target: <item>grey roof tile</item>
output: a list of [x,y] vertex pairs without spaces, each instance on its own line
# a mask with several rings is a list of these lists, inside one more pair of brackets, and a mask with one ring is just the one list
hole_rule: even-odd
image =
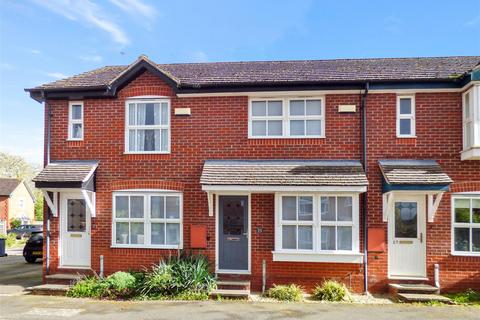
[[200,181],[203,185],[235,185],[302,186],[364,186],[369,184],[360,162],[356,161],[319,160],[305,161],[281,160],[207,160],[204,165]]
[[10,195],[17,187],[21,182],[22,181],[17,179],[11,178],[0,178],[0,196],[10,196]]
[[56,161],[47,165],[33,180],[35,182],[85,182],[93,173],[96,169],[98,165],[98,161]]
[[447,175],[436,161],[430,160],[379,160],[379,166],[387,184],[404,184],[441,185],[449,184],[452,182],[451,178]]

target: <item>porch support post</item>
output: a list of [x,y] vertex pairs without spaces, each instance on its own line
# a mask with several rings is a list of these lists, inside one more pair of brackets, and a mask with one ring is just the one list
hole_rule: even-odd
[[208,208],[208,212],[209,216],[213,216],[213,193],[211,191],[207,191]]
[[56,217],[58,216],[57,205],[57,194],[55,191],[53,194],[53,201],[50,197],[47,191],[43,189],[42,188],[42,193],[53,216]]
[[440,203],[443,196],[443,192],[436,193],[435,200],[433,199],[434,195],[433,194],[429,194],[428,197],[428,222],[434,222],[435,215]]
[[91,215],[91,217],[95,217],[96,216],[95,211],[95,194],[94,192],[90,192],[86,190],[82,189],[81,192],[85,200],[86,204],[90,211]]
[[392,210],[394,196],[393,192],[388,192],[383,194],[383,222],[387,222],[390,214],[391,208]]

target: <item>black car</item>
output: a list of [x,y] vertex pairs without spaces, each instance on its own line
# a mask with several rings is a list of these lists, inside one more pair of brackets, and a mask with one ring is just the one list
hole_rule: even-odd
[[41,225],[25,224],[27,225],[22,225],[16,228],[7,231],[7,234],[13,233],[16,234],[16,238],[19,239],[23,238],[30,237],[31,234],[41,232],[43,231],[43,226]]
[[29,239],[28,240],[23,250],[23,255],[25,259],[28,263],[34,263],[38,258],[42,258],[43,252],[43,233],[39,232],[40,233],[33,233]]

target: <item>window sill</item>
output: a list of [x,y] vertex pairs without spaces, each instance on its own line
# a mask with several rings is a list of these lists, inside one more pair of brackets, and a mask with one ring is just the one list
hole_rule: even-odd
[[324,135],[322,136],[248,136],[248,139],[290,139],[324,139],[327,137]]
[[68,138],[67,140],[66,138],[66,141],[71,142],[79,142],[85,140],[83,138],[81,139]]
[[129,155],[159,155],[157,154],[164,155],[172,153],[170,151],[166,151],[162,152],[163,151],[158,152],[154,151],[156,152],[125,152],[122,154]]
[[461,154],[461,160],[480,160],[480,147],[476,146],[462,151]]
[[111,245],[110,248],[115,249],[153,249],[168,250],[172,250],[183,249],[183,247],[182,245],[178,246],[157,246],[137,245]]
[[298,262],[321,262],[344,263],[363,263],[363,254],[359,253],[345,253],[341,252],[335,253],[324,253],[302,252],[290,252],[272,251],[273,257],[273,261]]
[[415,139],[418,137],[415,135],[397,135],[397,138],[400,139]]
[[451,254],[452,256],[467,257],[479,257],[480,259],[480,252],[452,252]]

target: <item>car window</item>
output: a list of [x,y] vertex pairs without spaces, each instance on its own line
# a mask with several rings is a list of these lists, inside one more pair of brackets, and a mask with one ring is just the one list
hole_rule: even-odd
[[41,233],[34,233],[30,238],[30,240],[35,241],[44,239],[43,238],[43,234]]

